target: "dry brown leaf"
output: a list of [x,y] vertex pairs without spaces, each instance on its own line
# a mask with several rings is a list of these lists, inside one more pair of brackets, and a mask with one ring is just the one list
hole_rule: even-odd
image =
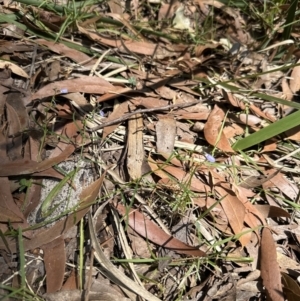
[[257,204],[253,206],[260,212],[261,216],[262,215],[266,218],[272,218],[285,217],[289,218],[291,217],[289,213],[280,207],[273,206],[267,205],[259,205]]
[[84,34],[94,41],[98,42],[102,44],[116,48],[120,51],[128,54],[135,53],[141,55],[145,55],[153,57],[151,58],[162,59],[174,56],[178,56],[185,52],[188,47],[185,45],[168,45],[168,47],[153,43],[128,40],[124,41],[119,39],[113,39],[105,38],[96,33],[89,31],[78,25],[77,25],[80,32]]
[[15,64],[11,62],[3,60],[0,59],[0,69],[10,69],[12,72],[13,73],[21,77],[28,78],[29,78],[29,76],[22,68]]
[[14,201],[12,195],[10,191],[10,186],[8,178],[4,177],[0,177],[0,185],[1,189],[0,198],[0,222],[9,222],[9,221],[13,223],[16,222],[23,222],[25,219],[22,212],[21,211]]
[[[294,184],[288,181],[285,177],[281,172],[280,172],[270,179],[270,180],[274,185],[288,197],[292,200],[294,201],[296,200],[299,193],[299,188]],[[271,172],[275,172],[277,171],[275,168],[274,170],[270,170],[270,174]]]
[[[294,96],[292,91],[290,87],[286,78],[284,77],[283,77],[281,85],[282,89],[283,96],[285,100],[287,100],[291,101],[293,99],[293,95]],[[283,106],[284,110],[290,107],[288,106]],[[295,79],[291,79],[291,84],[292,82]]]
[[122,5],[120,1],[118,0],[109,0],[107,3],[109,6],[111,13],[116,14],[120,14],[120,16],[123,12]]
[[225,113],[224,112],[221,108],[216,105],[215,106],[213,110],[212,110],[204,127],[204,134],[205,138],[210,145],[218,147],[221,150],[225,152],[234,153],[234,150],[232,149],[230,144],[228,140],[223,131],[220,133],[223,122],[225,117]]
[[137,97],[130,99],[130,102],[134,104],[136,106],[141,106],[147,109],[155,108],[164,107],[168,105],[168,102],[164,100],[157,98],[152,97],[148,96],[150,97]]
[[46,46],[52,51],[60,55],[66,56],[67,57],[73,60],[74,62],[82,64],[83,62],[91,60],[90,59],[90,57],[82,52],[74,49],[70,48],[63,44],[51,41],[47,41],[43,39],[39,39],[35,40],[35,42],[40,45],[44,45]]
[[172,115],[176,116],[177,121],[178,120],[183,120],[181,119],[187,120],[185,119],[194,120],[207,120],[210,113],[211,112],[206,111],[202,112],[195,112],[197,113],[189,112],[184,112],[184,110],[179,110],[177,111],[168,113],[170,114],[168,115]]
[[73,270],[72,270],[70,275],[69,275],[67,279],[64,283],[61,289],[61,291],[68,291],[75,290],[79,289],[79,276],[77,271]]
[[50,168],[57,164],[58,164],[66,159],[74,152],[75,148],[72,144],[68,144],[65,150],[59,155],[53,158],[45,160],[41,162],[37,162],[29,160],[17,160],[12,162],[1,164],[0,165],[0,177],[3,176],[9,176],[20,175],[31,174],[36,172],[40,172]]
[[234,234],[239,234],[241,233],[244,226],[244,221],[246,212],[245,211],[245,207],[242,203],[232,191],[226,188],[219,186],[215,186],[215,190],[217,191],[219,195],[222,200],[220,203],[228,219],[228,221],[231,227],[234,232]]
[[41,249],[43,249],[44,255],[44,262],[46,273],[46,283],[47,293],[53,293],[58,291],[61,289],[64,279],[66,259],[65,248],[65,243],[63,238],[61,236],[49,243],[41,246]]
[[253,104],[250,105],[250,110],[257,115],[263,118],[272,122],[275,122],[276,120],[277,119],[273,116],[268,115],[261,111],[261,109]]
[[172,250],[176,252],[181,254],[194,256],[201,257],[205,257],[206,255],[204,252],[195,247],[190,246],[182,242],[166,233],[158,226],[155,223],[148,219],[141,213],[139,211],[133,210],[128,211],[123,205],[117,203],[116,208],[121,215],[128,220],[128,224],[139,234],[152,242],[161,246]]
[[[117,103],[114,105],[114,109],[113,111],[105,121],[108,122],[119,118],[125,114],[129,112],[128,102],[126,101],[122,103],[121,104]],[[115,124],[105,127],[103,130],[102,140],[103,140],[115,130],[119,125],[120,124]]]
[[127,156],[127,165],[129,176],[134,180],[141,178],[142,174],[142,167],[144,159],[144,155],[143,130],[143,119],[141,114],[137,114],[128,121],[128,134],[127,143],[128,147]]
[[295,141],[299,142],[300,140],[300,127],[299,125],[285,132],[286,137],[287,135],[286,139]]
[[110,92],[119,92],[120,88],[114,86],[104,79],[97,77],[84,76],[79,78],[71,79],[51,83],[45,86],[32,95],[30,99],[32,101],[36,99],[42,99],[51,96],[73,92],[93,93],[98,94],[102,94]]
[[284,301],[282,286],[281,281],[281,276],[279,266],[277,262],[276,247],[275,243],[272,236],[271,232],[268,228],[264,228],[262,232],[261,246],[260,251],[260,262],[261,276],[263,280],[263,284],[266,290],[268,299],[270,301]]
[[223,132],[225,135],[227,139],[233,138],[233,137],[244,134],[244,129],[241,125],[234,123],[233,123],[229,125],[224,127]]
[[[182,185],[188,185],[189,189],[196,192],[207,192],[211,190],[209,186],[204,183],[200,180],[196,178],[197,177],[189,172],[190,173],[188,173],[179,168],[171,166],[163,166],[162,164],[162,170],[168,173],[177,179],[182,187]],[[163,178],[166,178],[166,173],[165,173]]]
[[[291,75],[290,84],[289,86],[292,93],[295,94],[300,91],[300,66],[295,66],[292,71]],[[300,60],[298,60],[297,63],[298,65],[300,62]]]
[[296,301],[300,300],[300,288],[299,283],[286,273],[281,273],[283,281],[284,288],[283,289],[287,298],[288,301]]
[[169,155],[173,152],[174,148],[176,132],[176,121],[171,117],[166,117],[160,116],[159,120],[156,125],[156,135],[157,139],[156,144],[158,153],[162,153],[168,156]]

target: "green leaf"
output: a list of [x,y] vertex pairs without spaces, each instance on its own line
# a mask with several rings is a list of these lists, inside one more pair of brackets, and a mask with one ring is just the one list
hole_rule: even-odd
[[279,120],[272,124],[264,128],[259,131],[252,134],[245,138],[238,141],[233,145],[233,149],[237,151],[238,150],[242,150],[258,144],[264,141],[280,134],[295,127],[300,124],[300,110],[296,112]]

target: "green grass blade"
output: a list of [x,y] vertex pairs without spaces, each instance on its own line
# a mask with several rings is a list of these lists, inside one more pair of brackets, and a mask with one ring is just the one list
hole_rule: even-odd
[[66,183],[74,176],[77,171],[76,169],[75,169],[65,176],[51,191],[43,202],[41,206],[41,213],[43,217],[47,216],[47,212],[53,200],[61,190]]
[[298,1],[299,0],[293,0],[290,5],[288,10],[288,14],[286,19],[284,32],[283,33],[283,40],[289,39],[291,34],[292,28],[293,23],[295,19],[295,15],[297,11]]
[[296,112],[280,120],[279,120],[272,124],[264,128],[259,131],[252,134],[247,137],[236,142],[233,147],[234,150],[241,150],[245,149],[262,142],[275,136],[295,127],[300,124],[300,110]]

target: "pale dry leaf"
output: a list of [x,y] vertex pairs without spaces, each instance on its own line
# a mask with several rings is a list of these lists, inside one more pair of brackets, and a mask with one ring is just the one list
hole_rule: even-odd
[[[291,74],[290,84],[289,86],[292,93],[295,94],[300,90],[300,66],[295,66]],[[298,65],[300,62],[300,60],[298,60],[297,63]]]
[[127,165],[129,176],[134,180],[141,178],[142,174],[142,168],[144,157],[143,131],[143,119],[141,114],[138,114],[128,121],[128,138]]
[[0,69],[9,69],[15,74],[21,77],[25,78],[29,78],[29,76],[22,68],[15,64],[9,61],[5,61],[0,59]]
[[160,118],[156,125],[156,131],[157,143],[156,141],[157,148],[157,152],[159,153],[163,153],[167,155],[169,155],[173,152],[174,148],[176,132],[176,122],[174,118],[170,117],[160,117]]

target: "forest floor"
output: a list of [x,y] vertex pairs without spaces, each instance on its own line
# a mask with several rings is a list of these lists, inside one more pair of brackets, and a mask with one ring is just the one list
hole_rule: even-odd
[[292,301],[300,300],[300,215],[299,190],[300,168],[300,94],[299,1],[225,1],[202,0],[178,1],[98,0],[76,1],[2,0],[0,4],[0,258],[0,300],[91,300],[114,301],[130,300],[169,301],[252,300]]

